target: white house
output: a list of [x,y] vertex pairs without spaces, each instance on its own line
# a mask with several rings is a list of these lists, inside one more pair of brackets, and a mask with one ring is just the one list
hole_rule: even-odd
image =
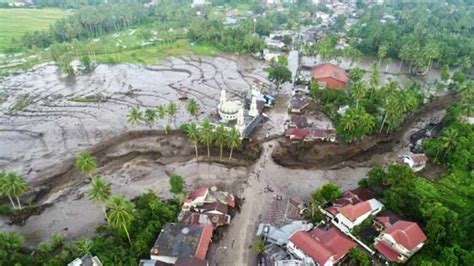
[[375,199],[371,199],[366,201],[360,202],[356,204],[349,204],[342,207],[337,210],[337,213],[332,221],[334,225],[344,232],[348,232],[356,226],[360,224],[371,215],[374,215],[381,211],[384,206],[381,202]]
[[424,154],[405,154],[400,157],[400,162],[407,164],[411,169],[416,172],[421,171],[426,165],[427,160],[428,162],[428,157]]

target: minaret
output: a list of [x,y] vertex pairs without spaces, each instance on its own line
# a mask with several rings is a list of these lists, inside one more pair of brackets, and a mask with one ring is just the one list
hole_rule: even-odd
[[258,112],[257,105],[256,97],[254,96],[252,96],[252,98],[249,112],[249,116],[254,117],[258,116]]

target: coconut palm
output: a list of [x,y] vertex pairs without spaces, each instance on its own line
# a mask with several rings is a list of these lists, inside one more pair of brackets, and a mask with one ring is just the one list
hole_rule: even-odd
[[82,238],[75,242],[77,249],[83,253],[88,253],[91,251],[93,243],[92,240],[86,238]]
[[367,93],[367,89],[362,81],[356,81],[352,86],[350,92],[351,96],[356,100],[356,109],[357,107],[358,109],[360,100],[364,98]]
[[[23,177],[20,176],[13,172],[8,172],[2,171],[0,174],[0,194],[5,195],[9,198],[13,208],[17,208],[22,209],[21,203],[19,197],[25,192],[26,192],[28,187],[26,182]],[[12,198],[16,198],[17,205],[15,207],[15,204]]]
[[374,63],[372,67],[372,72],[370,78],[370,86],[374,88],[378,87],[379,83],[380,83],[380,79],[379,66],[377,63]]
[[122,196],[116,195],[111,195],[107,202],[107,206],[109,210],[107,213],[107,220],[110,226],[119,230],[119,231],[123,230],[126,234],[129,242],[131,245],[131,240],[129,232],[130,227],[132,222],[134,218],[135,211],[135,207],[133,203],[126,199]]
[[143,120],[143,114],[141,110],[137,107],[134,107],[130,108],[128,113],[127,116],[127,120],[129,123],[133,125],[138,124]]
[[458,135],[459,133],[457,129],[453,128],[449,128],[445,131],[444,131],[439,140],[440,140],[441,144],[441,148],[443,149],[443,155],[444,157],[456,146],[457,142]]
[[156,121],[157,117],[157,111],[154,109],[147,108],[144,113],[144,120],[150,127],[150,129],[155,121]]
[[176,120],[177,109],[177,105],[173,102],[169,102],[166,108],[168,116],[169,116],[170,121],[173,121],[175,127],[176,127],[175,118]]
[[188,112],[191,116],[193,116],[197,118],[198,113],[199,115],[200,107],[198,103],[195,99],[190,99],[187,104],[186,108]]
[[[165,105],[160,105],[156,107],[158,117],[162,120],[167,116],[167,109]],[[164,127],[165,133],[167,134],[168,125],[166,124]]]
[[199,154],[198,153],[198,145],[200,138],[200,131],[196,123],[190,123],[188,124],[184,124],[182,127],[183,130],[186,135],[193,143],[195,147],[196,158],[198,158]]
[[210,156],[210,143],[212,142],[214,135],[213,130],[214,132],[214,127],[207,118],[203,120],[201,124],[200,136],[200,140],[207,145],[207,152],[209,158]]
[[378,48],[377,54],[379,58],[379,62],[378,64],[380,65],[382,60],[386,55],[389,47],[388,46],[385,42],[384,44],[380,45]]
[[74,164],[76,169],[77,169],[84,174],[89,176],[90,177],[91,177],[91,173],[96,169],[97,165],[97,161],[96,159],[90,152],[86,151],[81,151],[75,158],[75,162]]
[[103,204],[103,211],[106,216],[107,216],[105,205],[107,201],[111,194],[111,184],[106,182],[101,176],[96,176],[92,178],[91,184],[91,188],[87,193],[87,195],[90,200],[99,202]]
[[234,148],[237,148],[240,144],[241,142],[240,133],[237,129],[233,128],[229,131],[228,130],[227,139],[227,145],[230,149],[230,151],[229,158],[232,159],[233,152]]
[[223,146],[228,142],[227,130],[222,123],[215,129],[214,134],[214,143],[219,146],[220,150],[220,159],[222,159],[223,150]]

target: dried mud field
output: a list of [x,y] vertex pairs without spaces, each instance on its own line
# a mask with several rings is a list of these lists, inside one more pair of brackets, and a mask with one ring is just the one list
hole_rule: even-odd
[[[263,71],[263,63],[245,57],[221,56],[222,57],[202,58],[187,57],[181,58],[169,58],[160,64],[145,66],[127,64],[109,65],[99,65],[92,73],[70,77],[63,76],[56,65],[42,65],[31,71],[14,76],[0,78],[0,167],[16,171],[31,181],[48,175],[47,170],[59,164],[66,158],[72,157],[75,153],[101,141],[131,129],[147,128],[143,126],[131,126],[125,121],[128,108],[133,106],[152,107],[172,101],[176,102],[179,107],[176,123],[178,124],[191,118],[185,111],[185,104],[177,100],[178,92],[183,90],[188,92],[188,96],[196,99],[201,105],[202,117],[216,108],[221,87],[226,89],[229,95],[237,96],[248,90],[251,84],[256,80],[266,82]],[[159,122],[153,128],[162,128],[164,123]]]

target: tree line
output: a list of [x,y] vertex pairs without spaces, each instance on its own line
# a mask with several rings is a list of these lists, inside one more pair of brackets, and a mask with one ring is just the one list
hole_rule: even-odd
[[[390,57],[399,59],[409,64],[411,72],[424,72],[429,69],[435,60],[440,65],[458,66],[469,71],[474,60],[474,10],[470,4],[460,1],[455,4],[441,1],[421,1],[414,2],[390,1],[381,6],[375,6],[367,10],[350,32],[350,36],[361,41],[357,43],[357,47],[365,54],[378,55],[382,49]],[[395,20],[383,20],[383,16],[388,13],[394,15]]]

